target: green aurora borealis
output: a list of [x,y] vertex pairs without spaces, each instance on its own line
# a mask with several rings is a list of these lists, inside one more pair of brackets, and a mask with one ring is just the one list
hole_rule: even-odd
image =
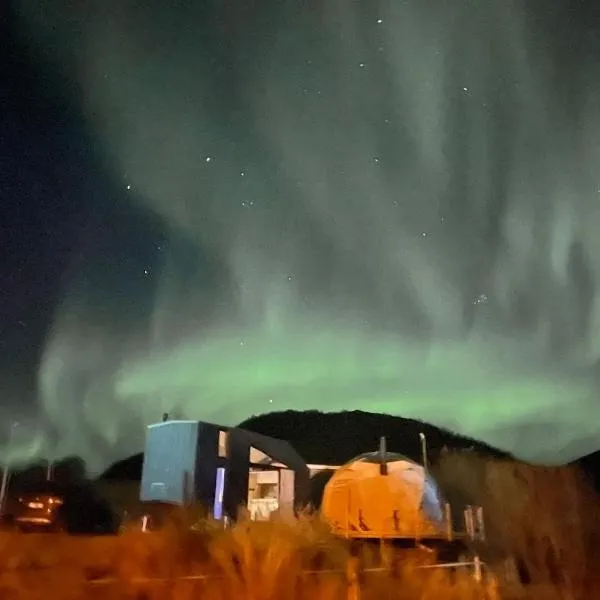
[[[55,44],[58,62],[79,87],[86,120],[115,179],[127,190],[127,203],[157,216],[168,235],[153,276],[154,293],[139,298],[140,324],[127,328],[118,307],[123,290],[92,290],[73,275],[49,336],[40,374],[40,405],[60,435],[60,452],[78,452],[97,466],[137,450],[143,425],[168,410],[182,416],[234,424],[253,414],[285,409],[367,410],[423,419],[534,459],[567,460],[600,447],[598,424],[589,417],[598,401],[597,366],[600,355],[600,208],[597,169],[600,151],[594,132],[600,122],[599,80],[583,41],[577,61],[551,46],[556,24],[524,2],[500,0],[483,3],[459,0],[285,2],[234,7],[211,2],[155,7],[126,0],[89,0],[85,19],[73,15],[66,2],[57,2],[43,28],[33,0],[22,0],[29,31]],[[115,307],[101,312],[91,300],[101,293],[114,299]],[[519,432],[530,423],[540,423],[539,433],[524,438]]]

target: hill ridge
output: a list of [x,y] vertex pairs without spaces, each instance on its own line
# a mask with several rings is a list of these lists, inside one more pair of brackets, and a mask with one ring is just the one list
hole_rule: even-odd
[[[239,423],[238,427],[289,442],[307,463],[337,465],[342,464],[365,452],[376,450],[381,436],[386,436],[388,451],[402,454],[415,461],[421,461],[421,442],[418,434],[425,433],[430,457],[435,458],[445,447],[457,450],[470,450],[496,457],[510,457],[509,454],[482,442],[418,420],[357,410],[334,412],[285,410],[253,416]],[[115,463],[101,475],[101,479],[140,479],[144,454],[139,453]]]

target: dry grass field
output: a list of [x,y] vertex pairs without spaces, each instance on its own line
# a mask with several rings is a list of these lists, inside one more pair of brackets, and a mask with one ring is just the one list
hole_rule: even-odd
[[[446,477],[474,502],[485,504],[489,544],[479,550],[496,575],[477,582],[470,568],[454,572],[438,568],[418,568],[431,560],[415,551],[381,562],[372,555],[373,549],[356,560],[345,541],[334,538],[318,520],[304,517],[296,522],[243,522],[225,530],[217,523],[200,519],[190,512],[176,512],[168,525],[158,533],[127,531],[116,537],[78,538],[63,536],[4,533],[0,537],[0,600],[118,599],[202,600],[363,600],[524,599],[539,600],[600,598],[595,575],[600,569],[596,538],[600,529],[595,500],[575,472],[565,469],[544,469],[503,462],[490,463],[474,457],[447,456],[438,477]],[[526,586],[516,582],[512,571],[506,567],[508,556],[518,556],[528,570],[530,581]]]

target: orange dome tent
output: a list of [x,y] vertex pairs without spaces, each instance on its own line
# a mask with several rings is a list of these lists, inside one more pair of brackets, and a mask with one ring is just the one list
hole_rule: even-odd
[[321,515],[337,535],[353,538],[416,538],[439,537],[445,530],[444,505],[435,482],[422,466],[399,454],[384,453],[380,451],[361,455],[337,470],[325,487],[321,509]]

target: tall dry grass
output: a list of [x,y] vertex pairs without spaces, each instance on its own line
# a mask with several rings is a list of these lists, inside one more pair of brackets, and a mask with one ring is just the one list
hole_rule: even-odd
[[[474,504],[484,505],[489,544],[479,549],[498,575],[477,583],[470,568],[455,572],[420,568],[432,558],[415,550],[399,554],[388,549],[379,557],[376,550],[366,548],[357,559],[347,541],[336,538],[315,518],[302,518],[297,521],[241,522],[228,530],[192,511],[176,511],[162,531],[150,534],[130,529],[115,537],[82,538],[6,533],[0,535],[0,600],[122,599],[202,600],[394,600],[538,600],[600,598],[594,575],[600,564],[593,531],[600,531],[594,500],[577,472],[566,469],[542,469],[516,463],[484,461],[476,456],[448,456],[441,462],[438,474],[444,486],[452,484]],[[526,565],[531,581],[524,586],[505,568],[515,556]]]
[[[516,579],[516,568],[520,566],[520,575],[529,581],[528,590],[540,585],[565,598],[589,597],[590,590],[596,590],[600,599],[600,548],[598,544],[600,529],[600,505],[598,497],[580,470],[573,467],[544,467],[506,460],[491,460],[465,453],[444,455],[435,469],[435,475],[443,489],[453,490],[462,502],[483,506],[485,512],[486,542],[477,549],[502,577]],[[505,569],[512,567],[512,573],[508,574]]]
[[394,568],[373,571],[361,568],[361,564],[372,567],[376,562],[372,556],[354,557],[347,542],[333,537],[319,520],[305,518],[292,522],[244,522],[226,530],[207,520],[194,523],[187,514],[182,513],[158,533],[127,531],[120,536],[101,538],[70,538],[66,536],[5,534],[0,537],[0,599],[9,600],[102,598],[107,600],[126,598],[173,600],[201,599],[212,600],[372,600],[384,598],[395,599],[483,599],[496,597],[475,581],[470,571],[453,575],[435,570],[417,570],[417,558],[406,558]]

